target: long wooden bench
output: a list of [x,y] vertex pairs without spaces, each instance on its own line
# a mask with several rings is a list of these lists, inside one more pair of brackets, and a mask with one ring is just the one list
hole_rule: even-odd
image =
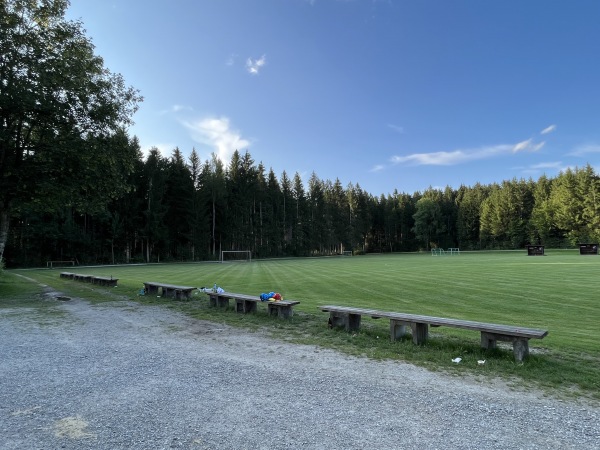
[[84,282],[106,286],[113,287],[117,286],[118,278],[96,276],[88,274],[80,274],[68,272],[61,272],[59,277],[70,279],[76,281]]
[[300,303],[299,301],[292,301],[286,300],[262,302],[259,296],[253,296],[245,294],[226,292],[213,292],[208,291],[204,292],[209,296],[209,306],[228,307],[230,300],[234,300],[236,304],[236,311],[242,313],[247,313],[256,312],[258,303],[267,303],[268,314],[277,316],[281,318],[290,318],[293,314],[293,306]]
[[197,289],[196,287],[185,286],[181,286],[169,284],[158,282],[143,282],[144,286],[144,291],[146,295],[154,294],[158,294],[160,290],[162,297],[168,297],[178,299],[187,299],[191,298],[193,291]]
[[369,316],[375,319],[387,317],[390,321],[390,333],[392,342],[406,334],[407,328],[411,329],[413,343],[419,345],[425,343],[428,338],[429,326],[435,327],[446,326],[477,331],[481,332],[481,347],[487,349],[495,349],[498,341],[508,341],[513,343],[513,352],[516,361],[521,361],[529,355],[529,339],[542,339],[548,334],[548,330],[521,327],[516,326],[477,322],[464,320],[375,310],[359,308],[327,305],[318,307],[324,312],[330,312],[329,322],[332,327],[342,326],[348,331],[358,330],[360,326],[361,316]]

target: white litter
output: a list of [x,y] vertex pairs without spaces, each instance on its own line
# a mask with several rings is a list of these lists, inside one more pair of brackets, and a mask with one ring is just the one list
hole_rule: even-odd
[[462,360],[462,358],[458,357],[453,359],[452,358],[452,362],[457,363],[457,364],[461,362]]
[[478,360],[478,365],[484,365],[486,361],[487,360]]

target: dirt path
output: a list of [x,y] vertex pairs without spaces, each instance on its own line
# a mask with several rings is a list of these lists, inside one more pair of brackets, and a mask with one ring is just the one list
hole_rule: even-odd
[[208,449],[304,448],[351,449],[377,448],[532,449],[600,448],[599,408],[544,398],[537,392],[513,392],[500,382],[488,385],[472,380],[433,373],[401,362],[380,362],[351,357],[315,347],[278,342],[257,333],[250,333],[211,322],[198,321],[160,307],[120,301],[96,305],[80,300],[60,301],[57,293],[47,293],[55,305],[47,309],[0,308],[0,449],[46,448],[89,449],[95,448],[126,449],[171,448]]

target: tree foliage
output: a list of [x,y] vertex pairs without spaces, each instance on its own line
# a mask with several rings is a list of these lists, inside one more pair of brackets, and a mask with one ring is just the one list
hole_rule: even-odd
[[124,130],[142,98],[136,90],[125,86],[122,76],[110,72],[104,67],[102,58],[94,54],[94,46],[85,35],[81,23],[65,20],[67,0],[2,0],[0,7],[0,260],[3,255],[10,215],[16,204],[34,203],[50,212],[65,204],[75,208],[98,211],[128,189],[122,175],[132,171],[136,156]]
[[537,181],[515,179],[492,185],[438,189],[430,188],[423,192],[373,196],[351,183],[344,188],[339,180],[322,180],[313,172],[305,185],[298,172],[291,179],[285,171],[278,177],[272,169],[266,170],[262,163],[256,164],[249,153],[236,152],[228,163],[223,163],[214,154],[203,163],[193,150],[187,162],[177,147],[167,159],[155,147],[144,158],[135,139],[128,141],[131,152],[137,155],[132,171],[123,181],[133,187],[103,208],[87,210],[70,202],[55,208],[38,208],[35,202],[20,203],[14,215],[7,254],[10,265],[39,265],[50,259],[76,259],[81,262],[96,263],[180,260],[217,260],[220,250],[251,250],[255,258],[338,254],[346,250],[364,253],[426,250],[432,246],[468,249],[516,249],[530,243],[563,247],[600,239],[598,213],[599,178],[589,166],[564,172],[552,180],[544,176]]

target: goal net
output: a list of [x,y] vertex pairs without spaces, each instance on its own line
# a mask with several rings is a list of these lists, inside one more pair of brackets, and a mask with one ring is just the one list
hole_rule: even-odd
[[220,262],[251,262],[251,251],[245,251],[239,250],[241,251],[221,251]]

